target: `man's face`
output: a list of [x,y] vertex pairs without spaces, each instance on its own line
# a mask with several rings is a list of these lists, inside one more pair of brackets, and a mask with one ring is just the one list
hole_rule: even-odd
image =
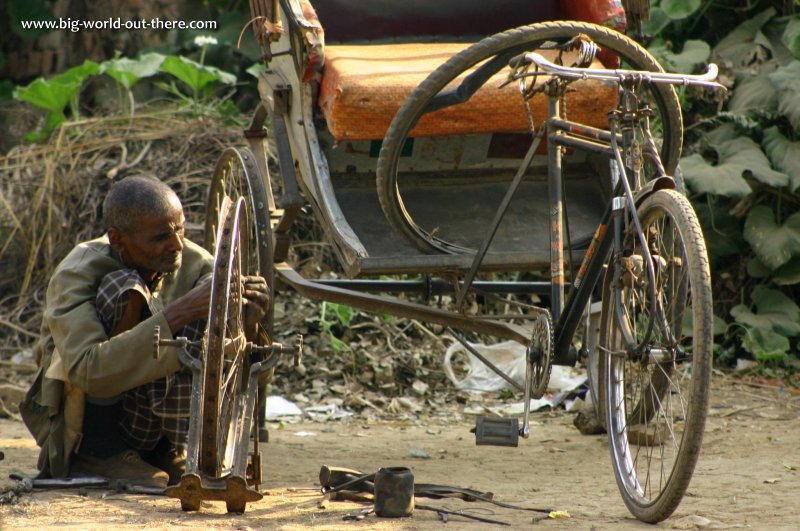
[[183,246],[185,218],[179,201],[175,198],[171,203],[170,209],[166,215],[160,216],[143,215],[137,220],[136,227],[126,232],[115,229],[109,229],[109,238],[114,249],[121,254],[125,264],[138,270],[146,280],[151,280],[159,273],[169,273],[178,270],[181,264]]

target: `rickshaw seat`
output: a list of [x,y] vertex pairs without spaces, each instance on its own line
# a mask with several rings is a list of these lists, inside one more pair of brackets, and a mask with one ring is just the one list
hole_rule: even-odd
[[[330,131],[337,141],[382,139],[395,114],[414,88],[436,68],[452,56],[469,46],[469,43],[409,43],[405,44],[332,45],[325,46],[325,64],[321,84],[319,103]],[[529,122],[517,84],[512,83],[498,89],[506,74],[501,71],[481,88],[468,102],[439,110],[424,116],[411,133],[411,137],[492,133],[508,133],[529,130]],[[567,97],[572,118],[595,127],[607,126],[607,111],[615,105],[616,92],[613,86],[599,81],[585,80],[574,83],[576,90]],[[537,126],[546,118],[547,98],[540,97],[529,100],[534,122]]]

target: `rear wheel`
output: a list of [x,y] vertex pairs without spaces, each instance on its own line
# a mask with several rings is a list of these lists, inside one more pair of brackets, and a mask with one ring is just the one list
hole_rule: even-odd
[[[504,70],[508,71],[508,61],[520,53],[539,50],[546,46],[564,44],[579,35],[586,35],[601,48],[598,57],[607,63],[615,62],[626,68],[650,71],[663,71],[653,56],[633,40],[611,29],[589,23],[573,22],[545,22],[513,29],[487,38],[458,53],[430,74],[409,96],[392,121],[382,145],[377,167],[377,186],[381,207],[393,228],[422,250],[455,254],[464,253],[469,254],[475,251],[452,243],[456,235],[443,234],[438,226],[425,227],[415,221],[403,199],[403,179],[399,173],[400,157],[413,128],[424,115],[448,107],[456,108],[465,96],[467,100],[481,87],[489,84],[493,75]],[[680,156],[682,136],[682,115],[676,94],[672,87],[664,84],[651,84],[640,89],[640,104],[650,106],[654,112],[651,124],[660,145],[660,156],[667,174],[673,174]],[[524,102],[520,96],[520,110]],[[541,93],[536,98],[545,98]]]
[[[662,189],[643,201],[638,213],[652,259],[654,285],[647,272],[640,240],[631,230],[624,235],[622,255],[612,257],[604,288],[600,338],[599,342],[603,401],[615,476],[625,504],[638,519],[653,523],[666,519],[679,504],[688,486],[699,454],[708,406],[713,338],[710,275],[705,245],[699,223],[688,200],[676,191]],[[650,294],[655,291],[656,305],[651,304]]]

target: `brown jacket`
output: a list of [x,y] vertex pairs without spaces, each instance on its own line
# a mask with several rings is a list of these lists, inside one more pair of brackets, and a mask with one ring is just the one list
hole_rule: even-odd
[[171,338],[170,329],[163,315],[163,307],[188,292],[200,278],[213,270],[213,257],[201,247],[186,240],[183,252],[183,261],[179,271],[164,276],[154,294],[155,304],[159,311],[130,330],[109,339],[95,310],[95,297],[100,282],[107,273],[126,267],[110,247],[106,236],[77,245],[58,266],[48,286],[40,340],[37,347],[40,369],[34,382],[20,406],[23,419],[41,448],[38,466],[42,476],[62,477],[68,474],[70,457],[80,445],[85,393],[97,397],[111,397],[175,372],[180,368],[176,348],[161,348],[157,359],[153,355],[153,336],[155,326],[160,326],[162,338]]

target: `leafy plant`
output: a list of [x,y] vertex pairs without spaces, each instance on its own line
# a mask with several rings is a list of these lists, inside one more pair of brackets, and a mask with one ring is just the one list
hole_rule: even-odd
[[[800,148],[800,15],[779,16],[776,8],[763,9],[763,4],[753,3],[738,9],[749,16],[725,35],[720,36],[711,50],[710,60],[720,64],[722,74],[721,79],[729,84],[730,93],[726,108],[708,117],[689,115],[689,120],[699,118],[681,163],[683,174],[702,223],[708,244],[717,288],[718,312],[732,320],[719,351],[748,355],[764,363],[794,366],[798,360],[794,354],[800,333],[800,309],[794,302],[800,282]],[[667,52],[673,53],[670,46],[693,53],[692,37],[711,34],[715,28],[707,22],[712,2],[660,1],[654,6],[672,21],[663,25],[663,36],[670,35],[677,43],[668,43]],[[670,56],[657,47],[667,45],[666,39],[654,42],[654,51],[669,60]],[[714,17],[731,15],[714,10]]]
[[[28,102],[47,111],[43,128],[38,132],[27,135],[26,141],[45,139],[52,130],[66,121],[65,111],[69,105],[72,119],[79,119],[79,96],[87,80],[93,76],[104,74],[112,78],[120,91],[120,99],[123,103],[123,112],[131,115],[135,106],[132,90],[141,80],[166,74],[174,78],[170,83],[156,81],[156,85],[176,96],[196,112],[204,112],[210,108],[225,120],[239,113],[236,107],[228,98],[212,99],[212,86],[216,83],[235,85],[237,80],[234,75],[212,66],[202,64],[206,47],[214,43],[214,39],[194,39],[202,47],[200,63],[184,57],[157,53],[147,53],[136,59],[117,57],[99,64],[88,60],[81,65],[72,68],[61,74],[48,79],[38,78],[26,86],[14,89],[13,94],[16,99]],[[182,82],[189,87],[189,93],[178,88],[174,80]],[[0,84],[0,98],[5,87]],[[122,97],[123,89],[126,97]]]
[[350,347],[335,334],[334,327],[348,327],[352,320],[354,313],[354,309],[350,306],[323,301],[321,307],[319,323],[323,330],[329,337],[333,348],[335,352],[340,352],[345,350],[349,350]]
[[38,78],[25,87],[18,87],[14,93],[14,97],[22,101],[26,101],[40,108],[48,111],[43,129],[37,133],[29,134],[25,139],[30,140],[46,137],[52,129],[63,123],[66,119],[64,112],[68,104],[75,119],[78,115],[79,94],[86,80],[99,72],[99,64],[88,60],[81,65],[74,67],[59,75],[51,77],[50,79]]
[[209,46],[218,44],[214,37],[198,36],[193,41],[201,50],[199,63],[186,57],[180,56],[169,56],[165,58],[160,67],[162,71],[171,74],[191,89],[191,96],[187,97],[174,83],[167,85],[162,83],[162,87],[192,105],[196,105],[210,97],[211,93],[210,89],[216,81],[228,85],[234,85],[237,81],[235,76],[218,68],[204,64],[206,52]]
[[127,96],[123,101],[127,101],[128,105],[126,109],[126,114],[132,114],[134,107],[134,103],[132,89],[141,79],[152,77],[158,73],[165,58],[164,55],[157,53],[149,53],[143,55],[137,59],[132,59],[124,57],[117,57],[111,60],[106,61],[100,65],[100,72],[112,77],[117,82],[118,86],[125,89]]

